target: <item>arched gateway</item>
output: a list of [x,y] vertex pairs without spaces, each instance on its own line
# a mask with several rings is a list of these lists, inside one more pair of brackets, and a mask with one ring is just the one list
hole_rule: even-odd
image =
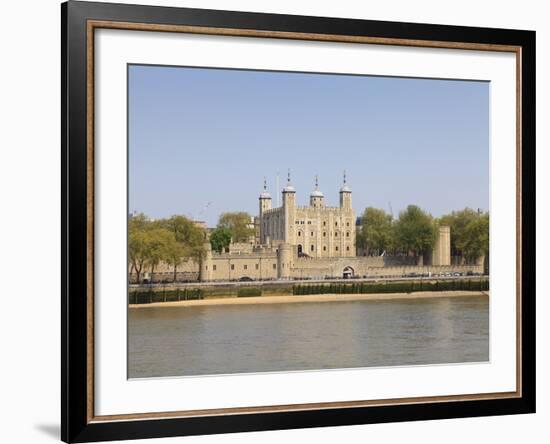
[[351,267],[350,266],[346,266],[343,270],[343,278],[345,279],[349,279],[353,277],[354,275],[354,269]]

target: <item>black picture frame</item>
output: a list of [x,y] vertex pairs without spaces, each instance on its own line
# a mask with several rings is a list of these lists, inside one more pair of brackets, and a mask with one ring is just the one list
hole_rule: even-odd
[[[83,442],[301,428],[529,413],[535,412],[535,102],[535,31],[528,31],[332,18],[300,16],[70,1],[61,5],[62,102],[62,246],[62,312],[61,439],[66,442]],[[490,45],[512,45],[520,48],[521,58],[521,157],[520,161],[521,249],[520,315],[521,396],[507,398],[433,402],[326,408],[291,411],[249,412],[226,415],[97,421],[90,417],[89,376],[93,369],[88,358],[88,344],[93,331],[87,296],[89,291],[89,194],[87,146],[89,142],[87,96],[87,24],[90,20],[235,29],[340,36],[349,36],[441,42],[457,42]]]

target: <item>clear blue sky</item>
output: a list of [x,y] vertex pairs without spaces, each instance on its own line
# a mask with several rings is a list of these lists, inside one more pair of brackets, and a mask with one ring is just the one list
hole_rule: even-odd
[[264,175],[275,206],[276,198],[275,179],[278,171],[282,189],[289,167],[299,204],[307,204],[316,173],[327,205],[337,205],[343,170],[347,170],[348,182],[353,191],[353,205],[358,216],[368,205],[390,210],[390,203],[395,216],[409,204],[417,204],[435,216],[466,207],[489,209],[489,84],[485,82],[292,73],[131,65],[129,72],[129,210],[143,212],[155,218],[181,214],[207,221],[208,226],[215,226],[220,212],[241,210],[256,214]]

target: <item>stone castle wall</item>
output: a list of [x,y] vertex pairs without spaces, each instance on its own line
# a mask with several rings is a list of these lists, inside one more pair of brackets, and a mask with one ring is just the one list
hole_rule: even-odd
[[[250,253],[224,253],[220,254],[208,252],[201,266],[193,261],[189,261],[178,267],[177,280],[202,281],[234,281],[242,278],[256,280],[342,278],[346,270],[356,277],[400,277],[411,273],[424,274],[430,272],[434,274],[453,272],[468,272],[483,273],[483,263],[468,265],[417,265],[418,258],[410,256],[376,257],[369,256],[345,258],[312,258],[298,257],[295,248],[288,245],[280,245],[279,251],[266,249]],[[173,268],[165,264],[160,264],[155,271],[154,281],[173,281]],[[135,274],[130,278],[135,282]]]

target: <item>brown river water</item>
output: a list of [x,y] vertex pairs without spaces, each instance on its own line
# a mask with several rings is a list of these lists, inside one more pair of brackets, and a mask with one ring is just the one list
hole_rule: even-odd
[[283,304],[199,306],[185,307],[154,307],[128,310],[128,378],[244,373],[384,366],[482,362],[489,360],[489,301],[487,296],[463,297],[406,300],[317,302]]

